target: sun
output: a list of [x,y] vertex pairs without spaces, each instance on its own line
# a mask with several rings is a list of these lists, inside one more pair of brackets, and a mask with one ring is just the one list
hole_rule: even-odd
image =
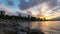
[[54,14],[50,15],[46,15],[41,17],[40,18],[48,20],[56,18],[60,16],[60,14]]

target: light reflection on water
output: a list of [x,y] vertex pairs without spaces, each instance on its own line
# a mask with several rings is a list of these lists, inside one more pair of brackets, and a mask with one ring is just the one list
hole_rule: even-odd
[[40,29],[46,34],[60,34],[60,21],[44,21],[40,22],[31,22],[30,26],[31,26],[32,29],[36,29],[34,28],[39,29]]

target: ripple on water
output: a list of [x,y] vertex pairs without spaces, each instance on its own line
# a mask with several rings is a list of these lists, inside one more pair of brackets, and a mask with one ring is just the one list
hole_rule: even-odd
[[47,34],[60,34],[60,21],[43,21],[41,22],[32,22],[32,26],[31,24],[32,28],[39,28],[40,29]]

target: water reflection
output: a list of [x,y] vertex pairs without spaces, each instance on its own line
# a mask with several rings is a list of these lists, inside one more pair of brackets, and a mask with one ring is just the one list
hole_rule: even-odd
[[32,29],[40,29],[46,34],[60,34],[60,21],[43,21],[41,22],[32,22],[30,26],[31,26]]

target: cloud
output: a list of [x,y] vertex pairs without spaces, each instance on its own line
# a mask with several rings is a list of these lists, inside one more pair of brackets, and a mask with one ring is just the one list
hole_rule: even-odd
[[22,10],[24,10],[37,5],[47,1],[48,0],[29,0],[29,2],[26,2],[26,0],[20,0],[20,4],[17,6]]
[[12,10],[11,10],[6,6],[4,4],[0,4],[0,11],[5,11],[6,14],[8,14],[12,13]]
[[[60,13],[58,9],[60,9],[57,5],[57,0],[55,1],[50,0],[40,4],[38,5],[35,8],[33,7],[31,9],[29,9],[30,10],[30,12],[33,12],[34,11],[34,14],[33,14],[34,15],[34,14],[37,14],[38,16],[40,16],[40,11],[41,9],[39,8],[44,7],[44,9],[41,10],[44,10],[44,12],[42,12],[43,15],[45,15],[45,14],[48,15],[48,14],[52,15],[53,14],[57,13],[58,14],[57,12],[59,12]],[[53,2],[51,3],[51,1]],[[56,2],[56,5],[55,2]],[[39,12],[39,13],[36,13]],[[52,4],[52,3],[54,3]],[[37,10],[37,12],[36,11]],[[32,10],[31,10],[32,9]],[[35,10],[34,9],[35,9]],[[46,10],[46,11],[45,10]]]
[[22,10],[24,10],[29,8],[40,4],[46,2],[48,2],[48,6],[51,8],[55,7],[57,4],[57,0],[29,0],[29,2],[28,2],[25,0],[20,0],[20,4],[17,6]]
[[49,0],[48,2],[48,6],[51,8],[55,7],[56,5],[57,7],[57,0]]
[[4,10],[5,11],[9,10],[9,8],[3,4],[0,4],[0,9]]
[[[4,4],[0,4],[0,11],[5,11],[5,14],[11,16],[16,15],[14,16],[19,16],[19,12],[21,15],[22,16],[28,17],[28,13],[27,15],[26,10],[25,12],[19,11],[14,12],[16,11],[12,11],[17,9],[14,9],[12,10],[5,5]],[[18,12],[18,13],[17,14],[17,12]]]
[[[37,6],[38,7],[39,4],[41,6],[45,1],[48,6],[46,6],[52,9],[55,7],[56,7],[57,3],[57,0],[20,0],[20,3],[15,5],[18,5],[19,8],[18,9],[20,8],[20,10],[25,10],[32,8],[31,9],[35,11],[32,13],[36,14],[35,13],[37,14],[37,12],[39,12],[39,10],[36,11],[35,9],[34,6]],[[8,4],[9,5],[7,6],[12,6],[11,8],[13,9],[11,10],[15,10],[13,12],[17,10],[17,7],[16,10],[12,8],[13,7],[15,6],[14,3],[16,3],[11,0],[7,0]],[[24,12],[29,12],[27,11],[23,11]],[[36,9],[40,9],[40,8],[36,8]],[[4,9],[6,10],[5,6]],[[8,7],[7,8],[9,11],[10,9],[8,9]],[[32,12],[31,10],[30,12]],[[17,1],[18,1],[19,0],[17,0]],[[27,14],[28,14],[29,13],[27,13]],[[39,15],[40,15],[41,14],[39,14]],[[21,11],[21,12],[22,12],[22,11]]]
[[15,5],[14,4],[11,0],[7,0],[7,4],[11,6]]

